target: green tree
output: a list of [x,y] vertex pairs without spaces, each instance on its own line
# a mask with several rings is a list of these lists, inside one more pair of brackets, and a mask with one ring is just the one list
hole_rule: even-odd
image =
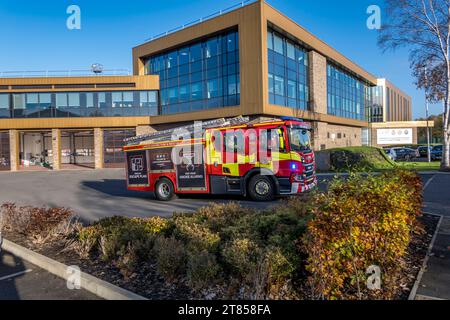
[[443,152],[443,159],[441,165],[442,170],[450,171],[450,73],[450,0],[385,0],[385,9],[384,22],[379,35],[379,46],[385,50],[394,50],[400,47],[407,47],[410,51],[410,61],[413,72],[417,80],[417,87],[426,89],[428,100],[443,101],[444,107],[444,112],[442,128],[442,134],[444,147]]

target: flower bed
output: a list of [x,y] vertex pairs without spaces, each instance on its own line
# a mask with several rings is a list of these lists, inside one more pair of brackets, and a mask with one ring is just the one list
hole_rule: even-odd
[[[117,217],[103,219],[89,226],[83,226],[75,221],[67,209],[21,208],[8,203],[1,208],[6,238],[69,265],[77,265],[86,272],[152,299],[189,299],[193,298],[232,299],[401,299],[406,297],[413,284],[424,257],[437,220],[430,216],[421,216],[421,183],[416,174],[397,170],[380,176],[361,177],[356,175],[347,180],[335,180],[326,193],[313,193],[306,197],[291,197],[272,209],[260,211],[242,207],[235,203],[224,205],[214,204],[190,214],[175,214],[170,220],[154,217],[149,219]],[[372,265],[379,266],[382,277],[381,290],[369,290],[366,285],[368,275],[365,270]]]

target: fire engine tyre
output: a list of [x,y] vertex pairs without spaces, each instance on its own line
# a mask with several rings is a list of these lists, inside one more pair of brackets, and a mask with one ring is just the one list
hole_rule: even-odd
[[174,196],[174,188],[172,183],[169,179],[165,178],[161,178],[156,184],[155,189],[155,195],[158,200],[163,201],[170,201]]
[[248,186],[248,193],[251,199],[255,201],[270,201],[274,200],[275,196],[275,192],[273,183],[270,177],[266,176],[258,175],[254,175],[250,180]]

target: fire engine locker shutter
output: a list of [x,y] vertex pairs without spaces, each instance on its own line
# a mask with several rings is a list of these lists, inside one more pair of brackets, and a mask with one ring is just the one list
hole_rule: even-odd
[[177,189],[180,190],[206,190],[206,173],[204,161],[204,149],[202,145],[194,145],[189,148],[181,148],[176,152],[179,152],[180,159],[180,163],[176,165]]
[[149,186],[148,169],[147,151],[134,151],[127,153],[127,168],[128,186]]

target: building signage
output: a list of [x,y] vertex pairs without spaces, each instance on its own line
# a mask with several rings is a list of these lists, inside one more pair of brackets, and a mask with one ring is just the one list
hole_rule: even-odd
[[391,129],[377,129],[377,145],[385,145],[406,144],[413,144],[413,128],[393,128]]
[[127,153],[128,169],[128,185],[148,186],[149,184],[146,151],[136,151],[134,152]]

